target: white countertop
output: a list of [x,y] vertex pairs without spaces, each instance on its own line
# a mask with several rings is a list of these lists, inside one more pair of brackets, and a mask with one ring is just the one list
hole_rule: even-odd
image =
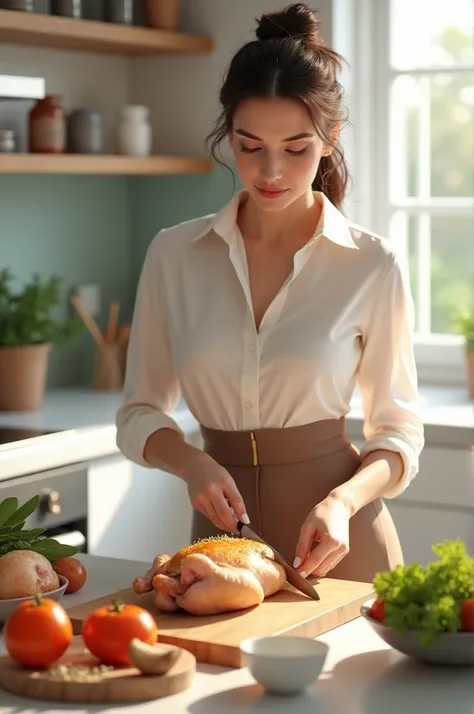
[[[122,401],[121,393],[110,393],[78,388],[47,391],[42,411],[22,413],[0,412],[0,426],[15,426],[51,430],[65,430],[61,434],[29,444],[19,443],[15,449],[0,445],[0,480],[71,463],[99,458],[118,453],[116,442],[115,414]],[[469,399],[465,389],[460,388],[420,387],[422,415],[425,426],[426,443],[470,447],[474,446],[474,401]],[[347,419],[347,430],[350,438],[362,436],[363,412],[360,397],[357,392],[353,398],[351,411]],[[186,435],[198,429],[198,424],[182,400],[173,415]]]
[[[329,652],[324,669],[316,683],[303,696],[288,698],[268,697],[246,669],[227,669],[198,663],[195,679],[191,688],[179,694],[151,702],[127,706],[85,705],[65,705],[25,699],[0,691],[0,714],[61,714],[65,712],[109,712],[113,714],[222,714],[228,712],[238,714],[383,714],[472,714],[474,707],[473,669],[434,667],[421,665],[391,649],[376,635],[361,617],[316,638],[329,644]],[[135,575],[143,570],[142,563],[80,555],[88,570],[88,581],[79,593],[65,596],[62,602],[66,608],[128,586]],[[5,650],[0,636],[0,651]]]

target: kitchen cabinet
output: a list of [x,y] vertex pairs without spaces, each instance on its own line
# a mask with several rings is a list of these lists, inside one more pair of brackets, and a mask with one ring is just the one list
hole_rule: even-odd
[[[406,563],[417,562],[425,564],[436,558],[431,545],[448,539],[461,538],[467,545],[470,552],[474,552],[474,457],[472,449],[467,446],[450,447],[446,445],[436,445],[426,444],[420,458],[420,469],[418,474],[406,490],[394,499],[387,499],[386,504],[393,518],[399,534]],[[353,439],[355,446],[361,448],[362,440]]]
[[[192,511],[186,486],[182,480],[164,471],[142,467],[127,460],[120,454],[93,461],[90,465],[88,479],[88,532],[89,554],[101,556],[137,560],[149,562],[160,552],[174,553],[189,543],[191,527]],[[192,433],[186,436],[189,443],[200,444],[200,433]]]

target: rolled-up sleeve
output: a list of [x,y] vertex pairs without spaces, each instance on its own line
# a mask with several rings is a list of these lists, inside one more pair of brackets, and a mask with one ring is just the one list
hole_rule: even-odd
[[402,458],[404,467],[402,477],[383,497],[393,498],[403,492],[419,471],[419,457],[424,445],[424,429],[419,410],[418,384],[413,345],[414,309],[406,263],[398,256],[392,253],[390,265],[386,271],[379,290],[375,292],[375,301],[372,314],[363,331],[363,349],[358,374],[358,381],[364,412],[364,432],[365,442],[361,451],[361,458],[376,450],[388,450],[398,452]]
[[161,294],[161,284],[159,264],[161,231],[150,244],[145,258],[138,285],[128,350],[123,403],[116,414],[117,444],[120,450],[125,457],[143,466],[149,466],[143,456],[144,447],[150,435],[161,428],[170,428],[182,434],[181,430],[171,415],[181,396],[179,381],[173,367],[166,311],[166,307]]

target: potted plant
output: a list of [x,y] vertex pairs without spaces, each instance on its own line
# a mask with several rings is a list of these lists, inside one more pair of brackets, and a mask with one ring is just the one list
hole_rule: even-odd
[[454,317],[456,331],[460,334],[464,336],[465,342],[465,350],[468,388],[470,397],[474,397],[474,308],[463,307],[457,310]]
[[52,345],[63,345],[72,340],[82,328],[78,317],[68,317],[62,322],[54,318],[52,313],[60,301],[60,278],[55,276],[42,280],[37,274],[16,293],[11,286],[13,277],[8,268],[0,271],[0,411],[37,411],[42,407],[49,357]]

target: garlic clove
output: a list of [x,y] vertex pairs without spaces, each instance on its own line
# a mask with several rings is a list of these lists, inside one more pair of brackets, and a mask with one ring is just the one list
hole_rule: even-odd
[[180,655],[180,650],[173,646],[160,643],[152,645],[143,642],[137,638],[133,638],[129,645],[129,657],[132,664],[144,674],[156,675],[163,674],[169,671]]

